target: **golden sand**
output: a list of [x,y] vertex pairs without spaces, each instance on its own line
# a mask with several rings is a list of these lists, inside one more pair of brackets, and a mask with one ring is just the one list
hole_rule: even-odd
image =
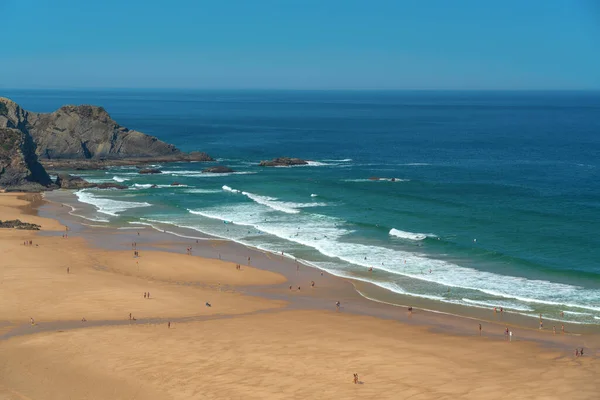
[[[0,334],[11,335],[0,341],[0,399],[359,399],[598,399],[600,369],[596,357],[577,358],[527,342],[509,342],[483,337],[466,337],[430,332],[425,328],[370,317],[320,310],[287,310],[285,302],[243,295],[235,291],[236,285],[283,284],[283,275],[245,266],[238,272],[234,264],[160,251],[140,251],[141,257],[134,258],[131,251],[101,251],[77,237],[43,236],[29,231],[1,230],[0,243]],[[39,223],[47,230],[65,230],[58,222],[27,214],[27,201],[5,194],[0,195],[0,218]],[[358,372],[361,384],[352,383],[353,374]],[[34,246],[23,246],[23,240],[33,240]],[[150,291],[151,299],[144,299],[143,293]],[[129,312],[138,320],[129,322]],[[167,329],[166,321],[173,321],[172,327]]]

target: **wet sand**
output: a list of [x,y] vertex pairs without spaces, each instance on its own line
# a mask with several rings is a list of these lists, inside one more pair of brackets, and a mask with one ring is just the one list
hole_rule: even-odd
[[[521,399],[553,398],[594,399],[598,392],[598,336],[588,332],[554,336],[550,330],[529,329],[513,320],[514,342],[505,341],[503,333],[506,322],[482,318],[483,335],[479,337],[478,320],[416,310],[411,316],[404,308],[368,301],[356,292],[353,283],[296,263],[291,259],[220,240],[177,238],[151,229],[129,230],[90,227],[79,224],[64,206],[44,205],[40,216],[34,215],[37,205],[4,193],[0,197],[0,219],[19,219],[42,224],[43,232],[0,230],[0,370],[0,399],[53,399],[76,398],[105,399],[339,398],[492,399],[510,396]],[[585,357],[573,357],[574,345],[587,348]],[[133,257],[132,242],[136,242],[140,257]],[[352,384],[353,374],[358,372],[361,384]],[[70,227],[68,239],[63,238],[65,222]],[[23,240],[33,240],[34,246],[23,246]],[[333,303],[338,299],[343,305],[338,311]],[[186,247],[192,247],[192,256],[186,254]],[[152,293],[149,299],[143,297],[144,292]]]

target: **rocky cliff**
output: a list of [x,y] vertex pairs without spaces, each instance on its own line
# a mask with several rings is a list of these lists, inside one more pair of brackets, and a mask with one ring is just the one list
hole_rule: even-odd
[[172,145],[140,132],[123,127],[116,123],[102,107],[86,105],[74,106],[64,106],[52,113],[38,113],[25,111],[17,104],[9,99],[0,97],[0,127],[17,129],[30,135],[36,145],[36,152],[41,161],[47,163],[49,159],[55,164],[60,164],[60,160],[69,161],[83,161],[98,162],[108,160],[138,159],[168,161],[213,161],[206,153],[184,153]]
[[[52,184],[51,180],[44,168],[39,162],[35,150],[35,145],[30,135],[20,130],[11,128],[0,128],[0,190],[37,192],[45,189]],[[0,105],[0,114],[3,110]]]

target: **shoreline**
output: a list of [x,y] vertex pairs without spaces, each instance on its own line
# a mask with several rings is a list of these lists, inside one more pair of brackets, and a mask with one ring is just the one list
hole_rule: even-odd
[[[194,248],[194,255],[209,259],[216,259],[221,256],[226,260],[244,265],[248,253],[258,268],[283,274],[290,282],[277,289],[267,287],[244,288],[243,292],[256,296],[279,300],[296,301],[295,308],[306,307],[330,311],[335,301],[341,301],[342,307],[352,313],[399,321],[451,334],[470,336],[476,332],[479,323],[489,326],[492,330],[489,334],[500,339],[508,326],[517,338],[535,342],[551,348],[566,350],[573,348],[583,335],[600,350],[600,325],[565,323],[565,334],[560,334],[562,321],[544,315],[545,329],[540,332],[537,318],[509,312],[497,313],[483,307],[455,305],[395,293],[369,282],[352,277],[340,276],[322,270],[308,262],[255,247],[229,239],[210,235],[190,228],[182,228],[168,224],[131,222],[132,225],[142,225],[143,229],[133,226],[103,226],[95,224],[84,217],[68,212],[60,222],[86,226],[80,233],[91,238],[98,231],[106,233],[116,229],[123,237],[131,239],[135,237],[127,232],[140,230],[150,234],[149,243],[144,245],[149,249],[153,248],[169,252],[179,252],[189,245]],[[328,278],[325,286],[330,292],[319,295],[318,300],[304,298],[300,303],[295,289],[299,286],[309,288],[310,281],[315,281],[319,288],[324,277]],[[93,245],[111,249],[120,246],[119,241],[96,241]],[[56,205],[53,211],[48,211],[48,215],[57,215],[60,208],[56,201],[45,199],[48,203]],[[218,243],[222,249],[217,251],[206,247],[206,243]],[[296,269],[299,263],[303,273],[301,280]],[[73,200],[79,205],[94,207],[78,201],[74,195]],[[290,295],[288,287],[291,283],[295,295]],[[414,312],[409,316],[407,310],[410,305]],[[556,326],[557,336],[552,333],[552,325]],[[165,225],[165,229],[161,232],[160,225]],[[80,219],[87,220],[90,224],[83,223]]]
[[[511,396],[518,398],[589,399],[597,394],[595,379],[600,370],[598,335],[558,335],[519,328],[510,342],[503,335],[503,325],[485,322],[482,336],[476,331],[477,321],[415,309],[412,315],[397,307],[373,302],[360,296],[351,282],[303,265],[297,268],[290,259],[223,240],[190,240],[148,229],[138,230],[90,227],[69,219],[68,208],[45,200],[42,206],[12,195],[0,195],[0,218],[9,215],[42,223],[42,231],[0,230],[0,250],[4,255],[1,266],[0,312],[0,397],[10,399],[40,399],[85,398],[128,399],[142,396],[147,400],[206,398],[280,399],[285,398],[346,399],[364,398],[397,399],[399,393],[424,399],[457,398],[499,399]],[[585,357],[574,357],[573,347],[585,347]],[[359,373],[361,385],[352,385],[352,373]],[[342,307],[336,311],[334,299],[342,301]],[[302,285],[300,290],[289,290],[289,285]],[[250,267],[243,263],[251,255]],[[316,280],[314,289],[306,283]],[[185,254],[190,246],[194,256]]]

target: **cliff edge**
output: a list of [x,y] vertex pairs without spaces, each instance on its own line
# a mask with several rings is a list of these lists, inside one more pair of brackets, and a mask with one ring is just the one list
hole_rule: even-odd
[[24,110],[18,104],[7,98],[0,97],[0,127],[17,129],[31,136],[36,146],[36,154],[43,163],[53,159],[55,165],[59,160],[72,161],[97,161],[137,159],[168,161],[213,161],[206,153],[183,153],[173,145],[163,142],[155,137],[118,125],[102,107],[87,105],[74,106],[70,105],[64,106],[51,113],[37,113]]

